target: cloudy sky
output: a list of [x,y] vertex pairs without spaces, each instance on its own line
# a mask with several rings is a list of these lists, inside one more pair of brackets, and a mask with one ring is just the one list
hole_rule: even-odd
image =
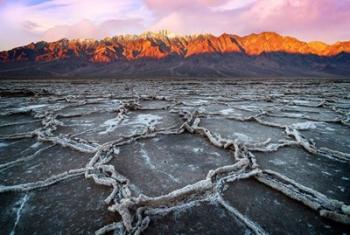
[[35,41],[43,40],[50,41],[58,40],[62,38],[94,38],[99,39],[118,34],[133,33],[141,33],[145,31],[156,31],[160,29],[167,29],[178,34],[207,33],[218,35],[224,32],[243,35],[265,31],[274,31],[281,34],[294,36],[304,40],[320,40],[330,43],[343,40],[350,40],[350,0],[0,0],[0,50],[8,49]]

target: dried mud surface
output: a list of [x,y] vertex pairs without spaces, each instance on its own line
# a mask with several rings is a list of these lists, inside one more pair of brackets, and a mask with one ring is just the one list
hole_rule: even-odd
[[308,80],[285,81],[281,80],[254,81],[244,80],[180,80],[53,81],[0,81],[0,234],[350,234],[350,83],[346,81]]

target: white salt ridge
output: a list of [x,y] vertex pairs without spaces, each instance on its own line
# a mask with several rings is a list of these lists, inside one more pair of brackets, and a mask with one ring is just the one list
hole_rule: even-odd
[[196,104],[201,104],[208,103],[208,101],[207,100],[203,100],[199,99],[201,100],[193,100],[189,103]]
[[223,109],[225,110],[221,110],[220,113],[224,115],[228,115],[234,113],[235,110],[231,109]]
[[203,152],[203,148],[193,148],[193,152],[198,153],[199,152]]
[[299,118],[303,117],[303,114],[301,113],[288,113],[289,118],[290,117]]
[[239,105],[238,107],[245,110],[253,112],[258,111],[259,111],[260,108],[254,105]]
[[274,201],[274,204],[278,205],[282,205],[281,204],[277,199],[274,199],[273,203]]
[[247,105],[241,104],[243,105],[239,105],[232,107],[234,108],[238,108],[246,111],[253,112],[261,112],[263,108],[264,109],[267,108],[265,109],[269,110],[269,106],[263,107],[263,105],[259,104],[245,104]]
[[172,175],[164,171],[159,169],[158,171],[168,176],[171,180],[175,182],[180,183],[181,181]]
[[192,170],[190,171],[194,171],[199,167],[192,164],[189,164],[188,167]]
[[31,148],[36,148],[40,146],[42,144],[39,142],[34,143],[32,146],[31,144]]
[[320,171],[324,174],[330,176],[332,176],[332,174],[328,172],[324,171]]
[[19,201],[20,205],[16,213],[16,220],[12,230],[10,234],[11,235],[15,235],[15,230],[19,222],[23,208],[25,204],[28,200],[29,198],[27,194],[25,194],[25,196]]
[[142,147],[140,151],[141,155],[141,156],[144,160],[146,165],[150,167],[150,169],[154,169],[157,167],[153,164],[152,164],[151,160],[148,154],[144,148],[143,149],[144,144],[142,144]]
[[139,114],[134,120],[130,121],[125,121],[127,122],[122,124],[132,124],[141,125],[150,126],[154,126],[160,123],[160,122],[163,118],[161,116],[150,114]]
[[332,132],[336,130],[330,127],[326,127],[325,129],[329,131],[333,131]]
[[0,143],[0,148],[7,147],[9,145],[7,143],[1,142]]
[[268,161],[277,166],[279,166],[286,165],[287,163],[286,162],[279,159],[273,159],[275,160],[270,160]]
[[303,100],[293,100],[293,103],[297,105],[299,104],[303,105],[304,104],[309,104],[310,102],[311,101]]
[[93,124],[91,123],[77,123],[76,124],[72,124],[64,125],[68,127],[81,126],[93,126]]
[[349,178],[347,177],[341,177],[342,180],[349,181]]
[[114,131],[117,127],[121,120],[120,117],[115,117],[117,118],[110,119],[105,121],[101,126],[102,127],[106,127],[108,128],[104,131],[98,133],[100,134],[106,134]]
[[107,120],[102,124],[105,126],[117,125],[120,119],[118,118],[114,118],[112,119]]
[[216,152],[212,152],[209,154],[214,155],[218,157],[222,156],[218,153]]
[[39,105],[31,105],[15,109],[17,110],[15,111],[26,111],[38,109],[44,107],[48,106],[45,104],[41,104]]
[[199,112],[201,113],[205,113],[206,112],[206,108],[202,106],[201,105],[198,109]]
[[252,142],[252,138],[251,138],[248,136],[242,133],[235,132],[233,135],[239,139],[241,141],[242,141],[246,143],[248,142]]
[[323,123],[318,122],[309,121],[305,122],[295,123],[289,126],[294,129],[301,130],[316,129],[317,127],[317,125],[321,125]]
[[206,100],[192,100],[190,101],[183,101],[181,102],[185,105],[191,106],[195,106],[205,104],[209,102]]
[[337,186],[337,187],[341,192],[345,192],[345,187],[341,186]]

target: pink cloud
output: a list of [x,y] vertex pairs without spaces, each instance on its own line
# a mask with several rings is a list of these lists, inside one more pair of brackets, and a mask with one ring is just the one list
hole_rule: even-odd
[[195,10],[202,10],[206,8],[222,5],[228,2],[230,0],[194,0],[190,1],[186,0],[176,0],[172,1],[156,0],[144,0],[145,5],[153,12],[158,15],[164,15],[177,11],[186,11],[194,9]]
[[316,40],[316,39],[328,41],[341,40],[350,40],[350,32],[347,28],[350,21],[350,1],[346,0],[342,2],[346,4],[340,6],[342,1],[326,0],[320,0],[316,1],[310,0],[264,0],[266,1],[258,0],[248,9],[240,13],[239,20],[243,22],[247,22],[247,28],[245,33],[263,31],[275,31],[280,33],[289,34],[308,40]]
[[237,4],[236,0],[226,1],[218,1],[221,3],[214,6],[196,1],[195,7],[183,7],[184,1],[180,0],[165,6],[159,4],[160,0],[146,0],[150,6],[157,11],[161,10],[165,7],[169,13],[164,15],[149,28],[154,29],[167,28],[179,33],[193,33],[210,32],[215,34],[219,34],[224,32],[240,34],[247,34],[264,31],[274,31],[280,33],[298,37],[305,40],[323,40],[329,42],[333,42],[339,40],[350,40],[349,24],[350,20],[350,0],[344,0],[256,0],[240,8],[227,9],[219,4],[229,5],[231,3]]
[[89,20],[86,19],[72,25],[63,25],[55,26],[46,31],[42,36],[42,40],[49,41],[53,41],[58,40],[63,38],[74,39],[99,39],[120,34],[130,33],[134,32],[135,33],[141,31],[144,27],[139,19],[119,20],[114,19],[105,21],[99,24],[96,24]]

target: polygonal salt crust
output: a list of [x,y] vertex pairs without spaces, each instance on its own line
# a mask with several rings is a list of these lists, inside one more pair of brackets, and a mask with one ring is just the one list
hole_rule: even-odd
[[[225,106],[227,107],[224,107],[216,109],[216,113],[223,117],[234,117],[243,118],[256,115],[259,113],[255,112],[244,110],[230,106]],[[207,114],[208,113],[208,119],[211,115],[207,112],[207,110],[204,106],[203,108]]]
[[212,132],[220,135],[221,137],[231,139],[233,140],[236,139],[240,140],[240,142],[249,143],[263,142],[270,138],[272,142],[277,142],[283,139],[287,139],[288,137],[282,129],[265,126],[255,122],[244,122],[238,121],[219,118],[202,118],[199,126],[202,126],[208,129]]
[[25,194],[26,193],[22,193],[8,192],[10,193],[6,193],[0,194],[0,208],[1,214],[0,212],[1,232],[4,234],[10,234],[15,224],[17,216],[17,213],[23,203],[24,201],[25,203],[26,198],[24,198]]
[[[18,184],[27,183],[40,180],[44,180],[50,177],[50,176],[62,173],[71,169],[83,168],[92,156],[91,154],[82,153],[74,150],[57,145],[46,149],[30,160],[19,163],[10,167],[6,168],[0,170],[0,184],[5,185],[11,185]],[[45,148],[45,144],[42,148]]]
[[17,160],[17,159],[29,156],[33,154],[41,148],[45,146],[45,144],[40,142],[37,142],[35,138],[25,138],[23,139],[5,140],[0,140],[0,165],[9,162]]
[[337,113],[333,112],[333,111],[322,108],[316,108],[293,106],[288,106],[283,108],[283,110],[279,111],[275,111],[270,113],[271,116],[281,117],[286,116],[298,118],[299,117],[304,117],[309,119],[313,119],[323,121],[332,120],[336,119],[340,117]]
[[[47,188],[26,193],[8,193],[0,194],[0,209],[1,211],[0,216],[2,223],[1,231],[5,234],[10,234],[11,230],[17,234],[55,234],[59,233],[66,234],[93,234],[101,227],[111,222],[120,220],[118,214],[109,212],[104,200],[110,192],[109,188],[96,185],[91,181],[83,180],[81,176],[51,186]],[[18,219],[17,225],[15,226],[16,219]],[[22,204],[22,208],[18,211]]]
[[115,140],[123,136],[128,136],[133,134],[142,133],[148,128],[148,126],[158,129],[171,128],[180,126],[182,122],[180,116],[177,114],[166,111],[158,110],[149,110],[145,111],[136,111],[127,113],[123,119],[119,121],[114,117],[111,118],[102,123],[92,131],[83,134],[78,136],[87,140],[99,143],[103,143]]
[[40,101],[32,97],[1,97],[1,101],[0,105],[1,109],[2,112],[11,111],[18,111],[16,112],[22,111],[35,110],[39,109],[39,110],[43,107],[47,106],[47,104],[43,105],[42,105]]
[[350,128],[339,124],[329,123],[320,123],[316,124],[316,128],[313,128],[306,131],[302,131],[302,135],[307,138],[313,140],[318,148],[325,147],[334,150],[350,154]]
[[119,105],[120,106],[119,102],[115,102],[117,103],[105,103],[89,104],[74,106],[64,108],[56,113],[59,115],[68,116],[72,116],[83,115],[87,113],[104,112],[112,111],[118,109]]
[[[282,107],[282,105],[278,103],[274,102],[267,102],[259,99],[265,99],[262,97],[258,98],[250,97],[248,95],[247,99],[249,100],[245,101],[238,101],[230,103],[230,106],[237,109],[258,113],[262,111],[267,111],[277,109]],[[248,99],[253,98],[253,101]]]
[[230,165],[234,163],[233,157],[227,151],[215,147],[202,137],[188,134],[183,134],[179,135],[167,135],[145,140],[141,140],[135,143],[123,146],[121,148],[120,154],[114,158],[111,162],[119,173],[130,179],[131,186],[135,194],[143,193],[149,196],[161,195],[195,182],[204,179],[209,171],[225,165]]
[[[18,113],[16,114],[0,116],[0,129],[3,127],[10,126],[12,126],[16,124],[23,124],[36,122],[39,123],[42,121],[40,119],[36,119],[31,115],[28,113]],[[0,135],[4,135],[1,132],[0,130],[0,134]]]
[[162,216],[156,216],[158,215],[151,216],[151,222],[144,234],[148,235],[155,234],[188,234],[186,235],[195,234],[203,234],[207,235],[212,234],[252,234],[252,232],[238,219],[227,211],[220,205],[214,202],[209,202],[196,202],[189,206],[184,205]]
[[320,217],[316,212],[311,210],[299,202],[295,201],[276,191],[253,179],[248,179],[246,180],[241,180],[230,184],[228,189],[224,193],[224,198],[230,205],[234,207],[240,212],[259,225],[269,234],[343,234],[349,232],[350,226],[342,224]]
[[291,117],[282,117],[266,116],[262,116],[258,118],[260,119],[260,120],[273,123],[280,125],[286,125],[284,126],[292,125],[298,123],[303,123],[309,121],[304,119],[296,117],[295,118]]
[[42,127],[42,126],[40,121],[36,121],[34,122],[24,123],[0,127],[0,136],[12,135],[15,134],[29,132],[33,131]]
[[286,147],[280,149],[276,152],[266,153],[262,153],[256,152],[257,161],[262,169],[270,169],[288,177],[301,184],[317,191],[327,196],[344,202],[348,204],[350,203],[350,163],[342,163],[322,156],[310,154],[299,147]]
[[[48,95],[36,97],[0,98],[0,136],[32,130],[34,125],[41,123],[45,111],[54,112],[51,118],[58,114],[57,119],[65,124],[51,134],[56,135],[64,134],[68,138],[75,136],[101,144],[116,140],[120,137],[164,128],[179,127],[183,122],[178,110],[199,111],[200,126],[208,128],[213,134],[232,139],[239,139],[243,142],[261,142],[271,138],[275,143],[282,139],[295,140],[292,136],[288,137],[282,128],[273,128],[258,123],[254,120],[243,122],[225,119],[232,117],[238,119],[258,115],[261,120],[297,128],[304,137],[315,140],[317,148],[326,147],[349,154],[348,128],[344,125],[322,122],[340,117],[344,121],[348,120],[350,83],[293,80],[293,82],[280,80],[269,81],[263,80],[250,81],[242,80],[208,80],[194,81],[186,79],[181,81],[165,80],[148,81],[144,80],[62,81],[18,82],[4,82],[2,88],[9,90],[22,88],[32,90],[47,89]],[[90,234],[105,225],[120,221],[117,213],[109,213],[103,201],[113,188],[99,185],[81,176],[25,193],[0,193],[0,233],[37,233]],[[119,173],[129,179],[132,196],[137,196],[141,193],[151,196],[165,194],[204,179],[210,169],[235,163],[229,151],[214,147],[205,137],[188,133],[177,135],[158,135],[152,138],[140,139],[119,147],[120,151],[111,162]],[[271,234],[346,234],[350,226],[336,223],[322,217],[316,212],[251,178],[247,180],[240,180],[228,185],[228,189],[223,196],[225,201]],[[0,184],[10,185],[43,180],[68,170],[85,167],[93,155],[78,152],[58,145],[46,149],[51,143],[38,143],[35,137],[26,139],[0,140],[0,165],[30,157],[9,167],[0,167]],[[276,171],[331,198],[341,200],[349,204],[349,165],[316,154],[312,156],[300,147],[282,147],[277,152],[263,153],[254,152],[260,168]],[[146,234],[203,234],[248,234],[252,233],[244,224],[211,198],[196,204],[194,195],[185,195],[184,201],[194,205],[190,208],[178,201],[177,209],[164,215],[151,215],[151,222]],[[142,110],[129,109],[122,119],[116,119],[121,102],[127,103],[132,100],[140,104]],[[137,99],[138,95],[165,96],[171,101]],[[25,112],[26,114],[5,115],[7,112]],[[44,150],[31,158],[32,154],[40,149]],[[160,205],[156,210],[168,210]],[[55,125],[54,119],[50,124]],[[267,115],[280,115],[275,117]]]
[[177,113],[171,113],[167,111],[164,111],[160,110],[158,111],[137,111],[131,112],[127,114],[127,118],[121,122],[122,125],[135,126],[144,126],[148,125],[156,127],[158,129],[163,129],[173,127],[179,127],[182,123],[183,121]]
[[139,102],[142,109],[153,110],[162,109],[166,109],[173,104],[172,103],[172,102],[164,100],[141,100],[143,101]]
[[64,126],[58,126],[57,133],[67,134],[80,136],[79,134],[84,132],[88,130],[92,130],[94,132],[102,131],[106,128],[103,127],[104,122],[111,119],[115,118],[117,115],[116,113],[108,112],[104,112],[102,113],[96,113],[78,116],[76,117],[62,118],[58,118],[59,121],[63,122]]

